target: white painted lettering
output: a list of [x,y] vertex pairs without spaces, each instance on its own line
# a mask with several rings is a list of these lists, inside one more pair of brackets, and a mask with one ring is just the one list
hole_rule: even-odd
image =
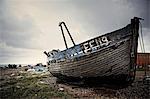
[[101,47],[108,46],[111,41],[108,40],[106,36],[101,37],[97,38],[85,43],[81,46],[83,46],[83,51],[86,53],[91,51],[91,49],[95,49],[94,50]]

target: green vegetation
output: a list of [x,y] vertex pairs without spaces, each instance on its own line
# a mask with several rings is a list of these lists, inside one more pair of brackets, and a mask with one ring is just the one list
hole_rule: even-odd
[[137,68],[136,71],[145,71],[145,69],[143,68]]
[[4,83],[0,84],[0,93],[1,99],[17,99],[19,98],[32,99],[30,98],[35,99],[40,99],[57,98],[64,98],[71,97],[65,92],[61,92],[51,87],[49,86],[51,85],[38,83],[39,80],[43,78],[41,77],[34,77],[30,78],[22,77],[23,78],[15,79],[10,79],[5,81]]

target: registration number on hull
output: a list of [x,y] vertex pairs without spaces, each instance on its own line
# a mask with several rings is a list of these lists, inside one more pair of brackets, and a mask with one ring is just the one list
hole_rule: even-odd
[[97,38],[96,38],[86,42],[82,44],[81,45],[82,51],[85,53],[94,51],[105,46],[108,46],[111,41],[105,36]]

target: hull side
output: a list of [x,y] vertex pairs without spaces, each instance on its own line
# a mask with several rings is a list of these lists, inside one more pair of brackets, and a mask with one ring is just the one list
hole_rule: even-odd
[[[59,78],[76,79],[78,80],[81,79],[104,78],[110,77],[113,78],[123,77],[124,80],[131,80],[133,81],[135,76],[136,58],[138,39],[139,19],[135,17],[135,18],[131,20],[131,24],[130,24],[123,28],[118,30],[92,39],[82,43],[78,45],[65,50],[61,52],[63,58],[59,58],[64,60],[60,60],[56,58],[54,63],[51,61],[49,65],[49,71],[55,76]],[[67,54],[72,52],[70,51],[77,50],[76,47],[80,48],[79,52],[83,53],[76,56],[78,57],[74,57],[75,53],[69,54]]]
[[130,56],[130,48],[129,50],[130,44],[130,39],[128,38],[115,48],[116,45],[113,45],[109,47],[104,49],[97,52],[92,53],[88,55],[83,56],[72,60],[65,61],[60,63],[56,63],[52,65],[51,64],[50,71],[51,73],[56,76],[56,75],[60,74],[65,76],[85,78],[92,77],[101,77],[105,76],[118,75],[122,74],[124,75],[129,74]]

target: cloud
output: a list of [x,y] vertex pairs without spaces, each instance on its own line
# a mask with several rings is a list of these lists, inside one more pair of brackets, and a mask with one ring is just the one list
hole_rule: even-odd
[[[145,19],[142,23],[143,27],[144,40],[146,51],[150,52],[150,48],[147,42],[149,41],[149,30],[150,26],[149,25],[150,21],[148,12],[150,8],[149,5],[149,0],[108,0],[110,1],[102,0],[73,0],[69,0],[71,1],[65,0],[60,1],[58,0],[17,0],[0,0],[0,56],[0,63],[5,62],[17,62],[18,58],[18,62],[23,62],[28,59],[35,61],[34,59],[39,57],[43,57],[42,54],[43,50],[61,49],[65,48],[61,32],[58,26],[59,21],[65,21],[74,39],[77,44],[89,39],[112,31],[121,28],[130,23],[130,19],[134,17],[134,16],[141,17]],[[69,46],[72,46],[71,42],[66,33],[67,39]]]
[[[109,31],[111,31],[114,29],[122,27],[130,22],[130,19],[134,17],[135,16],[144,18],[145,20],[143,24],[144,27],[148,27],[147,24],[148,18],[147,14],[148,14],[147,6],[148,6],[147,0],[142,1],[140,0],[113,0],[107,1],[103,0],[95,1],[97,0],[92,1],[88,0],[90,1],[82,2],[76,2],[76,8],[82,9],[80,11],[79,17],[80,16],[80,22],[85,24],[84,27],[84,28],[89,27],[91,28],[86,28],[89,30],[87,31],[92,31],[93,33],[97,33],[101,32],[101,33]],[[85,22],[87,23],[84,23]]]
[[38,50],[30,49],[21,48],[17,48],[10,46],[6,45],[6,43],[0,43],[0,63],[3,64],[11,63],[14,64],[35,64],[39,62],[46,63],[46,58],[42,51]]

